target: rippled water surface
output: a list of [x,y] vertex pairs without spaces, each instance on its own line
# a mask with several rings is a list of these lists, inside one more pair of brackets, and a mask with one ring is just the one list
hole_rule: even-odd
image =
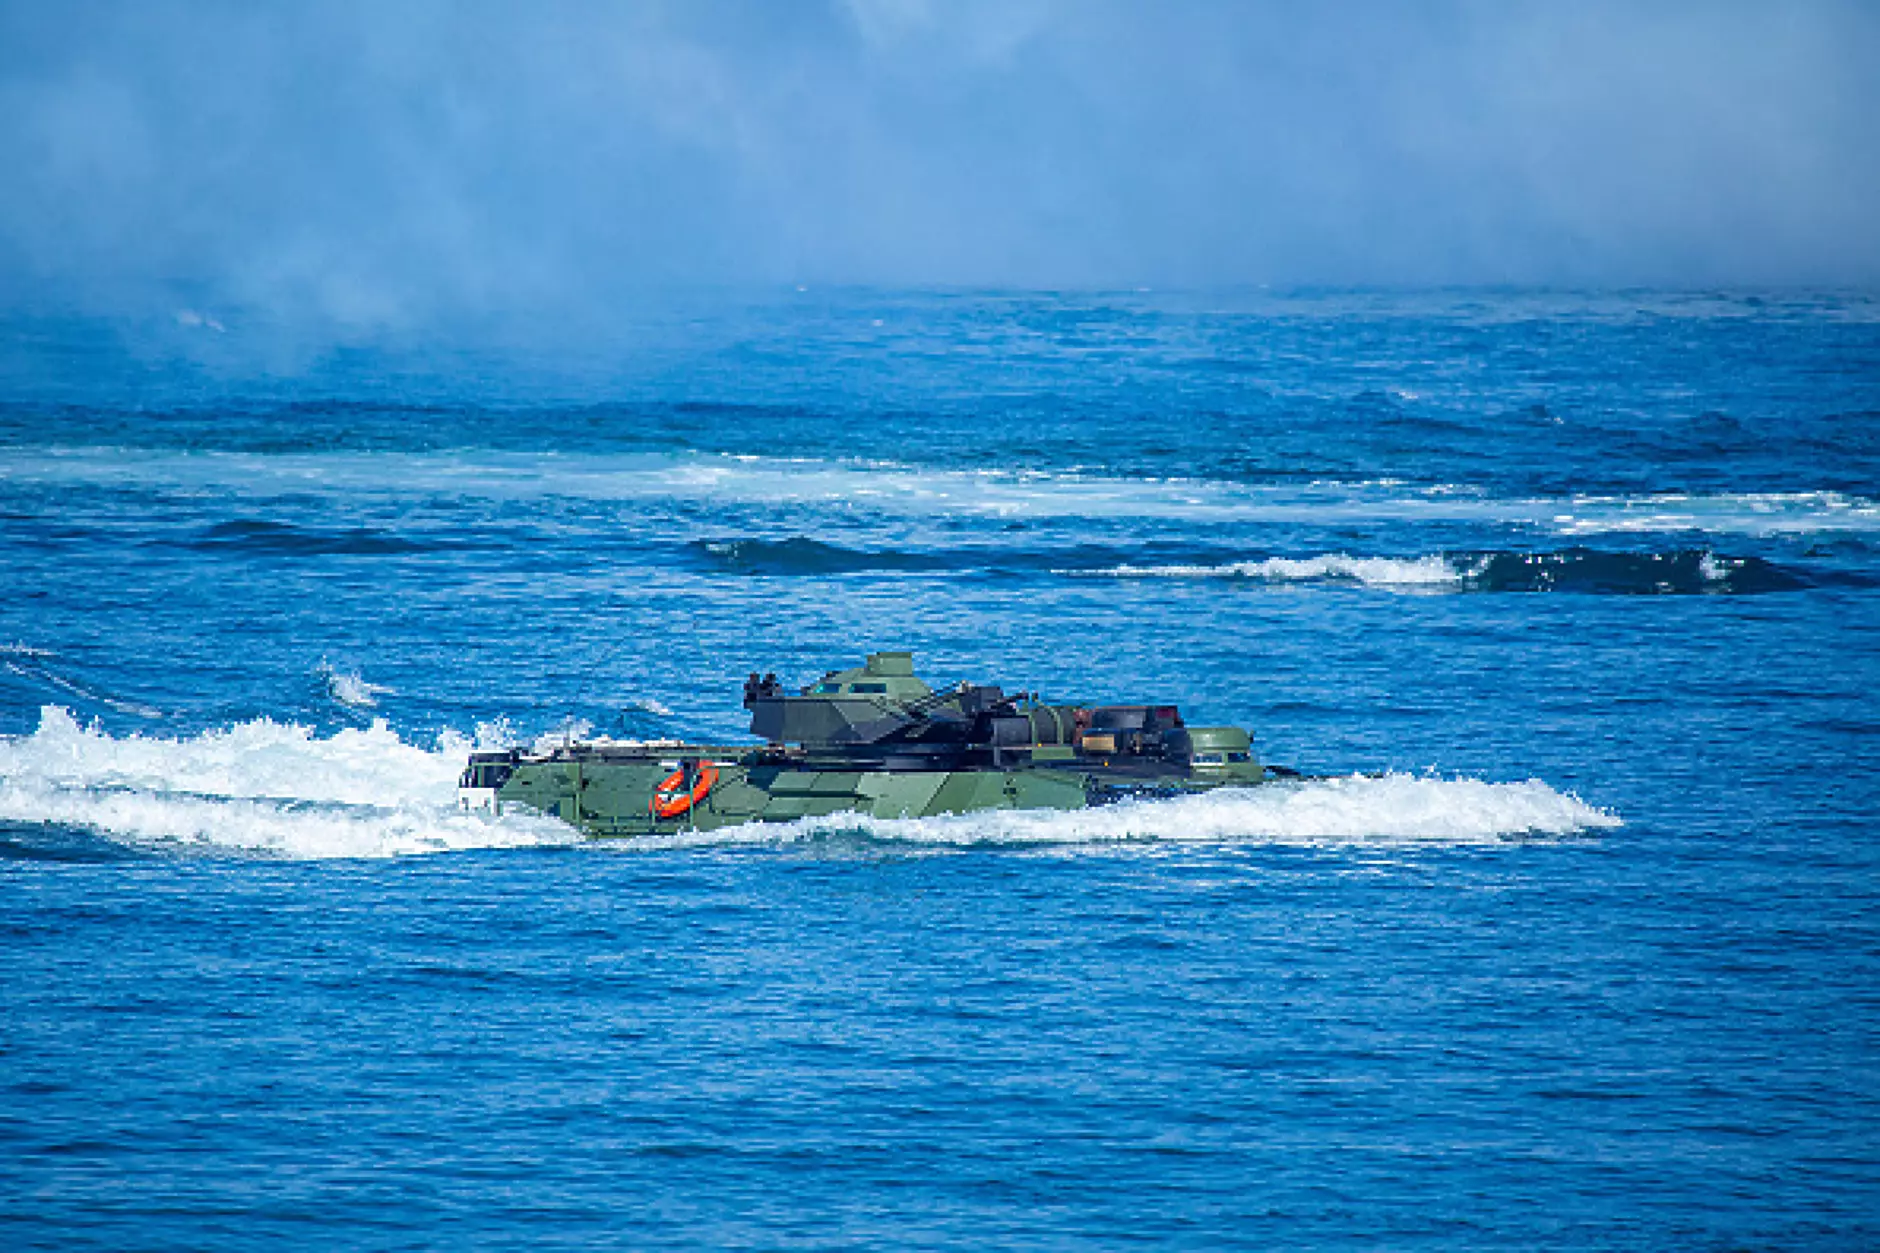
[[[10,1247],[495,1246],[1871,1247],[1880,1237],[1880,705],[1880,307],[1860,295],[1510,293],[1040,296],[814,291],[673,303],[578,340],[488,325],[316,349],[234,312],[105,325],[51,314],[11,322],[0,381],[0,1242]],[[470,747],[584,733],[740,737],[739,680],[754,668],[798,682],[888,647],[913,648],[922,673],[1087,700],[1170,699],[1193,720],[1251,725],[1262,756],[1331,778],[1094,812],[818,822],[593,845],[548,819],[456,813],[455,778]]]

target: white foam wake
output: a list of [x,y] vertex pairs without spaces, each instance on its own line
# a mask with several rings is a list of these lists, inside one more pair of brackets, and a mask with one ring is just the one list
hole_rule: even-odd
[[[176,844],[304,858],[375,857],[458,849],[570,843],[581,837],[564,823],[515,811],[498,818],[455,810],[455,785],[470,742],[447,733],[430,749],[404,742],[382,722],[320,738],[304,727],[262,719],[184,739],[112,735],[80,724],[64,708],[47,707],[31,736],[0,740],[0,820],[84,827],[132,844]],[[1560,836],[1621,825],[1617,817],[1536,780],[1508,783],[1391,774],[1271,785],[1079,811],[1000,811],[917,819],[878,819],[852,814],[626,842],[632,847],[787,845],[846,838],[916,847],[1113,845],[1118,843],[1479,844],[1530,836]]]
[[1056,570],[1056,574],[1122,578],[1203,578],[1255,580],[1274,582],[1353,582],[1385,588],[1427,588],[1459,586],[1471,572],[1438,555],[1407,559],[1372,557],[1355,557],[1337,552],[1303,559],[1275,558],[1210,565],[1168,565],[1142,566],[1126,564],[1097,570]]
[[1174,799],[1125,803],[1092,809],[997,811],[914,819],[879,819],[849,813],[773,826],[761,824],[631,842],[638,847],[722,846],[736,844],[797,844],[844,837],[912,846],[1098,846],[1137,842],[1172,844],[1216,843],[1314,845],[1444,846],[1501,843],[1525,837],[1559,837],[1622,826],[1620,817],[1536,780],[1504,783],[1392,773],[1232,788]]
[[561,823],[518,815],[498,819],[456,811],[455,787],[471,742],[458,735],[444,734],[431,750],[404,742],[381,721],[321,738],[305,727],[262,719],[184,739],[136,735],[117,737],[79,723],[66,709],[48,706],[31,736],[0,740],[0,819],[85,827],[115,839],[141,843],[178,843],[306,858],[371,857],[454,849],[567,842],[574,833]]

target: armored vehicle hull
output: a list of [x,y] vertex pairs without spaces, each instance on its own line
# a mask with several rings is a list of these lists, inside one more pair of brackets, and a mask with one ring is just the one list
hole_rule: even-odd
[[966,684],[936,692],[914,677],[908,654],[877,653],[862,668],[829,674],[795,694],[753,674],[744,691],[758,743],[738,745],[596,740],[537,750],[474,753],[460,783],[460,804],[467,809],[520,809],[556,816],[597,837],[629,837],[856,813],[885,819],[1004,809],[1072,810],[1134,798],[1175,796],[1293,774],[1256,761],[1246,731],[1229,727],[1187,728],[1174,706],[1045,705],[1028,694],[1009,699],[1000,689]]

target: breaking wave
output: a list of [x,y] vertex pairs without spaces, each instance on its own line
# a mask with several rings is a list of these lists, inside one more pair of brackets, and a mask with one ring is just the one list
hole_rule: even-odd
[[813,577],[852,573],[905,571],[1141,579],[1219,579],[1266,583],[1344,583],[1399,590],[1556,591],[1615,594],[1718,593],[1742,594],[1801,589],[1822,581],[1853,582],[1857,577],[1828,570],[1804,574],[1759,557],[1727,555],[1700,548],[1637,552],[1607,551],[1580,546],[1554,551],[1472,550],[1403,557],[1326,553],[1303,556],[1271,556],[1163,561],[1146,560],[1111,546],[1079,546],[1049,550],[954,548],[921,551],[853,549],[799,535],[781,540],[742,538],[693,542],[687,548],[694,558],[728,573],[773,577]]
[[1814,580],[1763,558],[1727,556],[1699,549],[1658,552],[1609,552],[1578,547],[1550,552],[1458,552],[1414,558],[1358,557],[1340,553],[1303,558],[1270,558],[1205,565],[1121,565],[1099,570],[1061,569],[1059,574],[1124,578],[1222,579],[1264,582],[1345,582],[1385,588],[1514,592],[1558,591],[1631,595],[1672,594],[1747,594],[1794,590],[1810,586]]
[[63,707],[47,706],[33,735],[0,740],[0,820],[84,828],[132,845],[193,847],[299,858],[360,858],[463,849],[570,842],[570,829],[547,819],[508,814],[499,819],[456,811],[455,783],[471,744],[463,737],[445,733],[431,750],[404,742],[382,722],[320,738],[307,727],[261,719],[185,739],[110,735],[95,725],[83,726]]
[[1462,585],[1466,572],[1444,556],[1412,558],[1357,557],[1344,554],[1327,554],[1306,558],[1270,558],[1214,564],[1122,565],[1100,570],[1059,569],[1053,572],[1073,576],[1097,576],[1121,578],[1228,579],[1274,582],[1352,582],[1385,587],[1442,587]]

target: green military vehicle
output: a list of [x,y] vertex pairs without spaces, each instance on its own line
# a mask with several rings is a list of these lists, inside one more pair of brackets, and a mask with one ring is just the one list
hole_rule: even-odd
[[1240,727],[1187,727],[1174,705],[1076,705],[1040,703],[1034,695],[967,683],[935,691],[915,676],[910,652],[876,652],[859,668],[830,673],[796,693],[786,692],[773,675],[746,681],[744,699],[758,743],[720,745],[598,739],[536,750],[473,753],[460,782],[460,806],[499,813],[515,807],[560,817],[596,837],[628,837],[856,812],[884,818],[918,817],[996,809],[1076,809],[1128,799],[1170,797],[1295,774],[1259,763]]

